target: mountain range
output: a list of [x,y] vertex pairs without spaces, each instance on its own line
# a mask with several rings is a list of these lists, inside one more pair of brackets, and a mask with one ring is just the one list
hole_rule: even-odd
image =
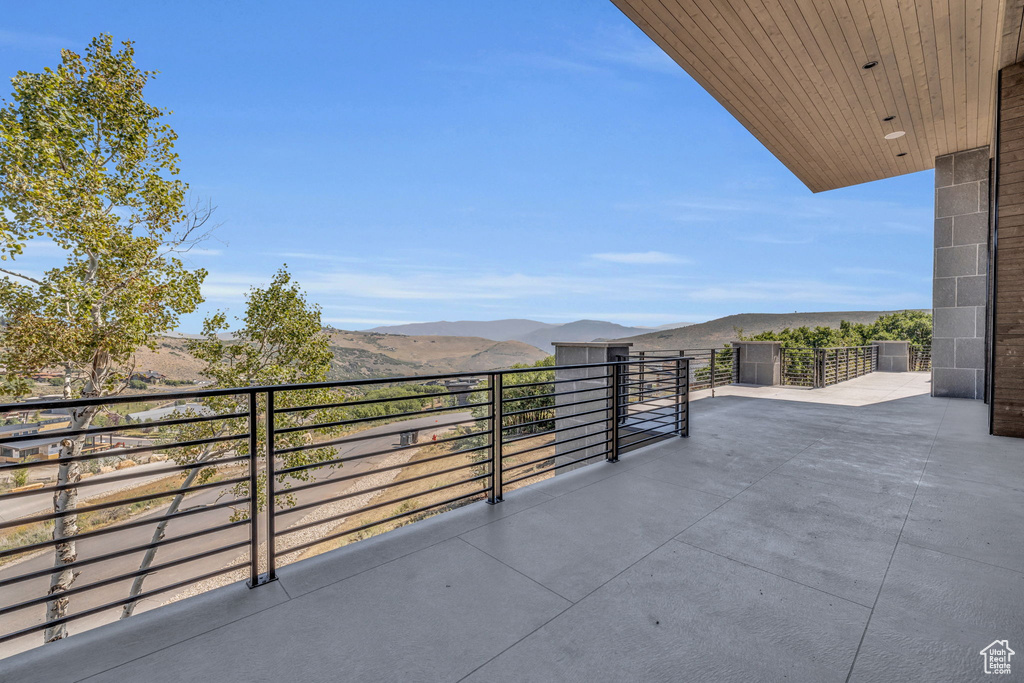
[[627,337],[644,334],[663,329],[687,326],[694,323],[681,322],[655,328],[647,327],[631,327],[600,320],[582,320],[561,324],[545,323],[528,319],[505,319],[490,321],[441,321],[377,327],[365,331],[385,334],[410,335],[472,336],[497,341],[520,341],[550,353],[554,351],[552,343],[558,341],[575,342]]

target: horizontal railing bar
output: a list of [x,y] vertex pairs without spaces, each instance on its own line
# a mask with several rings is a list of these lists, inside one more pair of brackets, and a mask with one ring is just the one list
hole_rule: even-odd
[[609,433],[609,429],[589,433],[567,439],[559,440],[556,439],[549,443],[531,447],[523,450],[507,454],[503,454],[503,460],[511,458],[545,448],[554,447],[582,439],[599,435],[603,433]]
[[512,417],[512,416],[549,410],[553,411],[559,408],[564,408],[577,406],[600,401],[607,401],[611,400],[612,396],[603,396],[597,398],[571,402],[537,408],[503,412],[501,417]]
[[568,417],[575,417],[602,412],[607,412],[613,409],[611,405],[603,408],[575,413],[570,416],[559,416],[557,415],[547,418],[525,422],[510,426],[502,426],[502,431],[522,428],[531,425],[554,421],[558,419],[564,419]]
[[679,435],[671,433],[659,433],[652,436],[646,437],[646,438],[621,444],[623,448],[633,448],[658,439],[666,439],[675,437]]
[[[469,463],[452,468],[421,475],[398,482],[394,481],[328,498],[321,499],[300,505],[292,506],[282,510],[275,510],[275,516],[281,516],[286,515],[316,507],[349,499],[368,493],[372,493],[393,487],[427,479],[453,471],[481,466],[481,463]],[[274,497],[285,494],[289,491],[280,491]],[[278,533],[289,533],[292,531],[283,531]],[[418,496],[426,492],[419,492]],[[311,486],[306,486],[305,488],[311,488]]]
[[[158,499],[180,495],[208,489],[220,486],[226,486],[248,481],[248,476],[197,485],[184,489],[176,489],[166,492],[133,497],[124,500],[73,508],[60,512],[56,512],[22,518],[15,520],[0,522],[0,529],[8,528],[48,521],[69,516],[76,515]],[[64,541],[73,540],[78,536],[70,536],[63,539]]]
[[483,402],[464,406],[433,408],[384,416],[374,416],[359,418],[354,418],[323,423],[319,423],[276,429],[273,433],[280,434],[313,431],[369,422],[394,420],[405,417],[414,417],[456,411],[466,412],[474,407],[487,407],[489,403]]
[[134,602],[145,600],[153,596],[174,590],[243,568],[249,567],[247,561],[171,584],[157,589],[141,593],[136,596],[118,600],[68,616],[53,620],[1,636],[0,635],[0,644],[28,634],[102,612],[117,607]]
[[[55,430],[13,437],[6,437],[0,438],[0,445],[52,437],[64,439],[76,436],[113,433],[128,430],[153,429],[169,426],[204,423],[214,421],[244,418],[248,417],[248,413],[231,413],[222,415],[187,417],[155,422],[126,423],[122,425],[84,428],[72,430]],[[128,436],[128,438],[144,438],[146,437]]]
[[[504,445],[509,445],[516,442],[556,433],[573,429],[578,429],[594,425],[608,422],[608,418],[600,418],[590,422],[574,424],[568,426],[546,430],[537,433],[518,436],[508,437],[503,440]],[[563,417],[558,420],[565,420],[569,418]],[[605,412],[611,411],[609,407]]]
[[[669,399],[679,398],[686,395],[684,394],[672,394],[665,396],[658,396],[647,399],[625,403],[620,403],[619,406],[623,408],[629,408],[653,402],[654,401],[663,401]],[[670,407],[668,406],[659,406],[662,407]],[[677,405],[673,403],[671,406]]]
[[5,500],[27,497],[44,493],[49,493],[120,481],[124,481],[163,474],[178,472],[190,469],[209,467],[214,467],[222,464],[248,460],[249,456],[245,455],[183,465],[170,466],[148,470],[142,473],[129,473],[120,475],[93,477],[74,483],[58,485],[18,492],[11,492],[0,494],[0,505]]
[[610,450],[606,448],[603,452],[573,460],[553,466],[534,471],[524,475],[505,481],[506,486],[536,476],[565,467],[596,458],[607,456]]
[[564,456],[591,448],[597,448],[611,443],[612,439],[608,438],[603,441],[593,444],[583,446],[572,449],[556,454],[513,465],[508,467],[503,467],[503,472],[509,472],[541,462]]
[[149,519],[138,520],[131,522],[80,533],[74,536],[47,540],[24,546],[0,550],[0,558],[26,553],[67,542],[71,540],[77,541],[120,531],[157,523],[181,517],[190,516],[250,502],[252,498],[246,497],[209,505],[208,507],[196,508],[178,512],[171,516],[166,515]]
[[[542,371],[555,372],[561,370],[592,369],[598,367],[615,367],[637,363],[628,361],[605,361],[607,362],[555,366],[516,368],[497,371],[455,373],[317,382],[311,383],[272,385],[175,392],[164,392],[148,394],[77,399],[67,399],[0,404],[0,413],[42,410],[53,408],[79,407],[100,404],[114,404],[144,401],[150,402],[183,398],[200,398],[229,395],[247,395],[253,393],[296,391],[341,387],[354,387],[374,385],[419,382],[441,379],[474,378],[489,377],[499,372],[503,375],[511,375]],[[528,386],[510,384],[506,386]]]
[[283,408],[275,408],[274,413],[281,414],[339,408],[386,403],[410,400],[420,400],[459,395],[486,392],[492,391],[491,386],[486,386],[479,388],[449,392],[425,393],[418,395],[388,398],[368,399],[353,401],[342,401],[332,403]]
[[365,530],[383,524],[428,510],[450,504],[464,499],[483,494],[487,491],[486,487],[476,491],[447,499],[443,501],[411,510],[340,532],[335,533],[294,546],[277,550],[278,555],[290,554],[301,551],[328,541]]
[[553,392],[515,398],[502,398],[502,404],[504,405],[515,402],[533,399],[558,396],[601,391],[607,391],[612,388],[609,386],[605,385],[587,389],[578,388],[566,391],[558,392]]
[[304,524],[275,532],[275,538],[291,534],[309,528],[370,511],[405,501],[425,494],[449,489],[457,486],[491,477],[491,472],[425,491],[418,492],[361,508]]
[[562,384],[573,382],[579,382],[603,380],[610,378],[611,374],[607,374],[599,375],[594,377],[590,377],[566,379],[559,379],[547,380],[539,382],[535,382],[518,384],[503,384],[503,391],[513,389],[537,386],[544,386]]
[[[59,592],[60,598],[80,594],[126,580],[146,575],[239,548],[250,544],[250,540],[246,539],[238,542],[183,558],[173,560],[144,569],[135,571],[104,579],[85,585],[75,586]],[[43,596],[0,608],[0,615],[7,614],[51,601],[54,596],[48,594]]]
[[70,408],[97,405],[168,401],[180,399],[208,398],[213,397],[236,395],[247,395],[254,392],[259,392],[261,388],[253,387],[234,387],[232,388],[202,389],[190,391],[164,392],[157,392],[146,394],[138,394],[70,399],[55,399],[44,401],[25,401],[12,403],[0,404],[0,414],[15,412],[46,410],[57,408]]
[[238,526],[250,524],[248,519],[240,519],[225,524],[169,538],[165,538],[154,543],[149,543],[115,551],[86,559],[43,569],[9,578],[0,580],[0,587],[52,574],[58,572],[122,557],[126,557],[133,554],[183,541],[192,539],[230,529]]
[[60,457],[52,459],[0,465],[0,472],[6,469],[13,469],[32,468],[113,457],[123,457],[152,451],[205,445],[249,438],[247,433],[245,434],[206,438],[185,442],[126,449],[108,450],[84,455],[69,457]]
[[481,431],[468,434],[421,443],[413,444],[348,456],[280,469],[275,469],[275,473],[279,475],[339,464],[343,465],[347,463],[381,455],[387,454],[444,443],[448,443],[478,436],[489,436],[488,432]]
[[[383,472],[412,467],[421,464],[458,456],[468,453],[489,449],[491,445],[487,445],[434,456],[414,462],[407,462],[346,476],[346,477],[327,479],[284,490],[276,491],[275,497],[340,482],[353,480]],[[282,511],[277,514],[285,514],[292,511],[292,509]],[[482,463],[471,463],[471,466],[476,466]],[[415,481],[415,479],[409,479],[402,482]],[[360,492],[365,492],[370,489],[365,489]],[[435,475],[443,473],[438,471]],[[337,499],[328,499],[332,501]]]
[[435,429],[486,421],[491,419],[490,414],[482,417],[435,424],[425,428],[403,429],[375,434],[347,435],[326,441],[281,449],[275,449],[275,454],[280,455],[295,452],[359,442],[369,440],[397,436],[408,431],[423,431],[427,429]]

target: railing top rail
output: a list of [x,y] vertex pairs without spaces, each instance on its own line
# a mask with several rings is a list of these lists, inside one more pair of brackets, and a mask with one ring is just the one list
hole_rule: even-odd
[[638,360],[624,360],[568,365],[502,369],[484,371],[389,377],[305,383],[207,389],[191,391],[159,392],[139,394],[70,399],[56,399],[44,401],[27,401],[0,404],[0,413],[19,412],[27,410],[44,410],[52,408],[69,408],[100,405],[169,400],[206,398],[230,395],[245,395],[257,393],[351,387],[396,383],[420,382],[444,379],[479,378],[500,374],[518,374],[531,372],[582,369],[660,362],[667,360],[693,360],[693,356],[676,356]]

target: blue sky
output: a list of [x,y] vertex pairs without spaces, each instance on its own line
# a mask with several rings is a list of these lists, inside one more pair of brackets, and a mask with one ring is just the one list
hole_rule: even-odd
[[[218,230],[188,262],[209,269],[204,310],[183,319],[181,330],[198,331],[204,313],[218,308],[236,312],[248,287],[263,283],[285,262],[330,324],[347,330],[412,321],[526,317],[552,322],[596,317],[634,326],[700,321],[734,313],[930,307],[933,176],[928,172],[814,195],[609,2],[588,0],[313,2],[95,2],[10,3],[0,26],[0,76],[56,65],[61,46],[79,50],[99,31],[135,41],[139,66],[162,72],[147,90],[149,102],[172,110],[183,174],[195,196],[217,205]],[[49,251],[41,247],[25,256],[24,268],[41,267]]]

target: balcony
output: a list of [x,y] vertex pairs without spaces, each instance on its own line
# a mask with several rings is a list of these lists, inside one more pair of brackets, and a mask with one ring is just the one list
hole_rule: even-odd
[[981,649],[997,638],[1024,645],[1024,549],[1016,539],[1024,518],[1024,460],[1020,441],[986,435],[986,405],[970,400],[931,398],[925,373],[873,373],[823,389],[729,386],[691,396],[689,439],[670,438],[637,448],[614,463],[601,461],[507,493],[499,505],[475,503],[278,570],[278,580],[250,589],[240,582],[9,658],[0,664],[4,681],[355,680],[393,681],[596,680],[958,680],[982,674]]

